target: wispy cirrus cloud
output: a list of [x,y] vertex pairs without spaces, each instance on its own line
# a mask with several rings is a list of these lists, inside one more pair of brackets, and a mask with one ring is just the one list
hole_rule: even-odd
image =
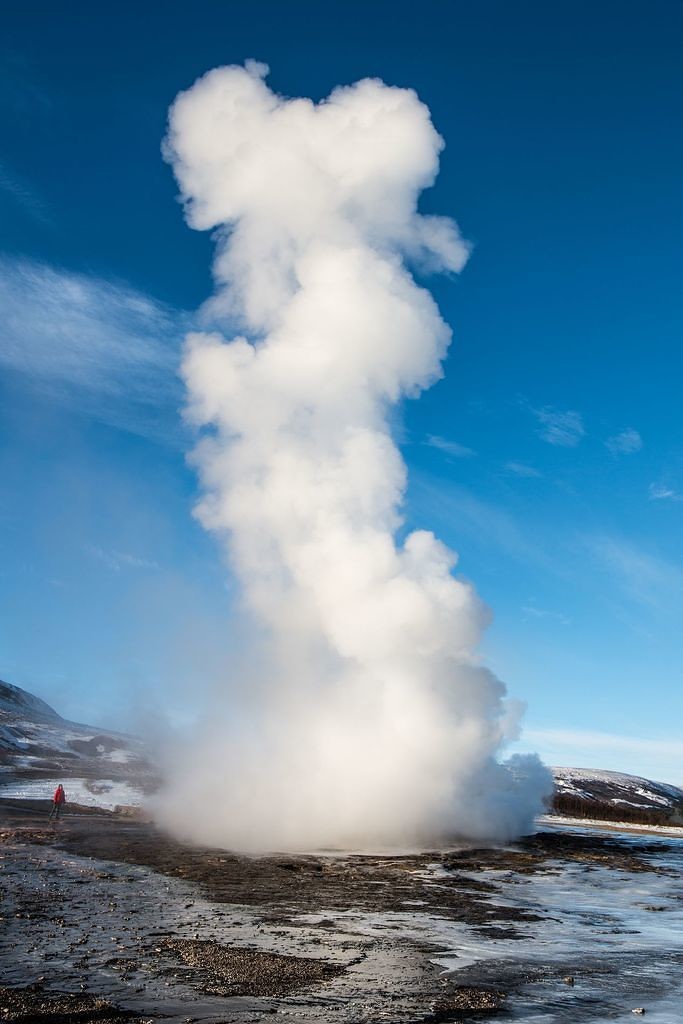
[[182,396],[176,373],[182,338],[190,318],[125,285],[24,260],[14,261],[0,257],[0,365],[20,376],[28,386],[71,408],[117,427],[152,436],[167,436],[171,417],[177,430],[177,409]]
[[0,64],[0,107],[22,116],[31,116],[33,126],[39,120],[45,120],[53,114],[57,100],[58,89],[53,76],[47,79],[39,64],[13,46],[4,47]]
[[671,737],[653,738],[608,733],[594,730],[551,728],[532,728],[524,730],[523,738],[526,744],[532,744],[540,750],[547,761],[556,765],[624,771],[679,784],[683,784],[683,773],[680,766],[683,761],[683,740]]
[[505,463],[504,469],[509,473],[522,478],[539,478],[542,474],[536,469],[529,465],[515,461],[509,461]]
[[632,454],[641,450],[643,446],[642,438],[639,432],[633,428],[629,427],[617,433],[606,439],[604,443],[606,448],[614,455]]
[[547,565],[546,551],[537,538],[528,535],[523,521],[519,521],[503,506],[483,500],[467,489],[442,480],[437,481],[424,474],[413,471],[411,478],[412,501],[417,519],[429,521],[435,516],[437,522],[452,528],[456,523],[458,536],[465,536],[478,545],[496,549],[516,561],[529,565]]
[[34,219],[47,224],[50,219],[48,215],[46,205],[31,186],[14,172],[4,163],[0,161],[0,190],[9,196],[29,213]]
[[676,491],[668,485],[659,483],[651,483],[649,489],[649,498],[653,501],[670,501],[679,502],[683,501],[683,494]]
[[576,447],[586,433],[581,414],[573,410],[562,411],[549,406],[533,410],[539,424],[538,434],[543,440],[552,445],[564,447]]
[[86,545],[85,551],[94,559],[100,562],[112,571],[119,572],[124,569],[158,570],[159,566],[157,562],[126,552],[104,549],[95,545]]
[[522,611],[526,618],[548,619],[556,621],[565,626],[571,625],[571,619],[562,613],[555,611],[542,608],[532,604],[522,606]]
[[473,456],[477,453],[472,449],[458,442],[446,439],[436,435],[428,435],[425,443],[439,450],[452,457],[459,458],[468,458]]
[[683,598],[683,570],[677,565],[622,538],[607,536],[588,538],[587,545],[597,563],[611,574],[622,591],[630,598],[644,604],[656,607],[659,611],[673,608]]

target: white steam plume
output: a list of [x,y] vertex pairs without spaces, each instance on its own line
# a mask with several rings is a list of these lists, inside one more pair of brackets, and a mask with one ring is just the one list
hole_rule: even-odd
[[264,83],[267,67],[251,62],[210,72],[173,103],[165,152],[180,185],[190,226],[220,232],[212,316],[241,322],[247,338],[199,332],[188,336],[183,370],[192,421],[213,428],[194,452],[205,494],[196,512],[204,526],[223,538],[249,608],[269,638],[269,657],[254,649],[262,676],[248,686],[226,684],[228,696],[194,742],[174,754],[174,768],[159,813],[168,826],[202,840],[245,850],[408,843],[456,833],[474,837],[507,837],[528,827],[550,782],[535,756],[500,765],[495,754],[515,726],[503,685],[476,660],[475,649],[488,616],[470,584],[452,576],[457,557],[426,530],[396,542],[406,469],[389,431],[388,410],[404,396],[415,396],[438,378],[451,335],[429,293],[416,285],[403,263],[406,257],[432,269],[460,270],[468,254],[453,221],[416,213],[417,197],[435,179],[442,142],[417,94],[369,79],[335,91],[322,103],[277,97]]

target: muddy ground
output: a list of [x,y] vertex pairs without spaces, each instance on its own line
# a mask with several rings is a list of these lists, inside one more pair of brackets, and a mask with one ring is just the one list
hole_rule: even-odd
[[[47,825],[44,809],[8,802],[0,806],[1,896],[0,975],[0,1021],[65,1023],[107,1021],[252,1022],[276,1015],[281,1022],[334,1021],[356,1024],[524,1019],[515,1013],[519,994],[530,984],[547,986],[549,995],[588,974],[618,969],[571,955],[540,966],[525,957],[525,945],[545,916],[509,899],[506,879],[556,874],[568,867],[589,872],[600,868],[622,873],[625,880],[672,870],[658,861],[663,845],[646,840],[624,842],[610,835],[544,831],[509,846],[477,849],[465,845],[448,851],[385,856],[332,854],[249,858],[219,850],[186,847],[158,832],[153,825],[110,815],[66,816],[55,826]],[[464,953],[461,969],[448,971],[434,962],[444,950],[441,925],[453,921],[479,941],[510,939],[521,949],[518,959],[470,963]],[[588,1005],[581,1019],[597,1019]]]

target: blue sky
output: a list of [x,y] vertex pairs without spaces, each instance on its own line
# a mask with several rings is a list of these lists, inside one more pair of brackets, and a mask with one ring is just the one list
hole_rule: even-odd
[[36,5],[7,13],[0,51],[0,310],[0,676],[36,691],[71,716],[132,727],[149,711],[177,714],[199,682],[229,670],[234,646],[235,593],[216,544],[190,516],[197,485],[185,458],[193,439],[179,417],[183,394],[174,372],[183,333],[211,289],[211,239],[184,224],[170,170],[159,155],[168,107],[177,92],[211,67],[256,58],[271,65],[270,85],[285,94],[322,98],[336,85],[370,75],[418,90],[446,143],[437,184],[424,198],[423,210],[454,215],[474,251],[462,275],[429,283],[455,335],[444,380],[397,415],[396,428],[410,472],[406,521],[433,529],[460,554],[459,570],[474,582],[495,615],[484,647],[487,660],[528,707],[522,744],[555,763],[622,769],[682,783],[683,448],[680,271],[683,152],[681,131],[683,11],[677,3],[460,3],[198,3]]

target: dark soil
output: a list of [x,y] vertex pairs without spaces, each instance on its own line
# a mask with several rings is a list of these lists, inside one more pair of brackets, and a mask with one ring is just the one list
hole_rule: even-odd
[[321,960],[261,952],[238,947],[227,947],[215,942],[170,939],[163,943],[164,948],[177,956],[182,963],[201,971],[201,989],[210,994],[224,996],[284,996],[294,991],[322,982],[342,973],[343,968]]
[[106,1000],[88,995],[65,992],[46,992],[42,985],[33,985],[19,988],[0,988],[0,1019],[11,1024],[92,1024],[119,1024],[123,1021],[141,1020],[130,1013],[114,1006]]
[[480,987],[468,986],[458,986],[450,993],[437,1001],[431,1014],[424,1018],[424,1024],[438,1024],[455,1021],[462,1019],[464,1014],[467,1018],[489,1016],[504,1007],[505,993],[494,990]]
[[[151,823],[121,820],[114,815],[81,817],[75,814],[62,820],[56,830],[29,826],[24,816],[15,816],[14,827],[0,838],[55,846],[72,854],[144,866],[171,877],[199,884],[215,902],[268,907],[269,920],[287,916],[289,906],[296,906],[297,913],[316,912],[321,908],[402,911],[409,901],[419,900],[424,910],[481,927],[536,918],[520,908],[496,904],[492,898],[499,887],[490,882],[467,876],[488,869],[518,873],[553,872],[561,861],[631,872],[660,871],[644,856],[656,848],[645,840],[639,844],[639,855],[617,839],[600,833],[588,834],[541,832],[520,840],[513,845],[393,856],[243,856],[220,850],[186,846],[158,831]],[[437,861],[451,876],[441,885],[431,880],[427,886],[421,872]]]
[[641,872],[662,871],[645,858],[649,854],[662,851],[662,843],[654,844],[643,839],[636,855],[617,838],[601,833],[541,832],[523,838],[511,848],[479,848],[445,855],[443,865],[452,870],[477,871],[487,868],[498,870],[510,870],[524,874],[552,869],[551,861],[575,863],[637,873]]
[[[522,942],[519,962],[487,962],[444,975],[431,960],[442,949],[429,935],[392,939],[392,920],[411,920],[413,915],[462,923],[484,938],[529,939],[540,916],[506,898],[510,877],[557,873],[569,863],[589,872],[600,867],[627,873],[663,872],[651,855],[666,848],[662,842],[625,842],[604,833],[542,832],[506,846],[393,855],[320,855],[247,857],[216,849],[187,847],[160,832],[150,823],[113,815],[68,815],[51,827],[42,808],[6,803],[0,806],[0,853],[4,920],[0,919],[0,975],[5,985],[0,1002],[0,1020],[25,1022],[156,1021],[252,1024],[275,1012],[282,1023],[361,1024],[471,1021],[503,1012],[532,976],[525,967]],[[561,979],[579,968],[570,963],[544,968],[534,980],[567,990]],[[360,920],[383,922],[378,934],[353,924]]]

